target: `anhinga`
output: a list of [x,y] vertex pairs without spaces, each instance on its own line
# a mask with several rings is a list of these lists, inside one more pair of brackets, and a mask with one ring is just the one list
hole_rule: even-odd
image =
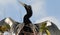
[[26,10],[27,14],[25,15],[23,19],[23,23],[26,25],[30,23],[32,23],[29,18],[32,16],[32,10],[31,6],[21,2],[20,1],[21,5],[23,5]]
[[[22,34],[22,31],[29,32],[33,33],[33,32],[29,24],[31,24],[32,23],[29,18],[32,16],[32,10],[31,6],[24,3],[20,2],[21,6],[22,4],[26,10],[27,14],[24,16],[23,21],[24,25],[23,29],[22,29],[20,34]],[[29,26],[26,26],[27,25]]]

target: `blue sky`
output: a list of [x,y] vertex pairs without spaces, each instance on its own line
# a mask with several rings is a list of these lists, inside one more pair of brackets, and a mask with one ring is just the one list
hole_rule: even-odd
[[[60,0],[20,0],[20,1],[32,6],[33,14],[33,16],[29,19],[34,23],[39,23],[40,21],[49,20],[53,21],[59,28],[60,26],[60,22],[59,24],[60,20],[60,15],[59,17],[60,13],[60,4],[59,6],[60,2],[59,3]],[[19,0],[0,0],[0,20],[4,19],[6,17],[10,17],[14,20],[22,23],[23,22],[23,18],[26,13],[25,9],[24,8],[18,1]]]

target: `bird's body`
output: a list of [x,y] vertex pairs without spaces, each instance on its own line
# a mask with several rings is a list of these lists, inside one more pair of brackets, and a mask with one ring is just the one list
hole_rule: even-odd
[[25,25],[31,23],[32,23],[29,18],[32,16],[32,10],[30,5],[26,5],[25,3],[25,6],[24,6],[26,10],[27,14],[24,16],[23,21],[25,24]]

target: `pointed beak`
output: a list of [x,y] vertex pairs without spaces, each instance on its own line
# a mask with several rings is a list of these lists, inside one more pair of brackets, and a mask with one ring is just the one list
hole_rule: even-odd
[[24,3],[20,1],[17,1],[23,6],[25,6],[25,3]]

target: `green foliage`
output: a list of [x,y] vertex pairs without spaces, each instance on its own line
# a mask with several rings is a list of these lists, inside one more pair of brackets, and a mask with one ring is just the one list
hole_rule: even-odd
[[10,26],[7,24],[2,24],[4,25],[0,26],[0,32],[2,32],[6,31],[10,29]]
[[46,22],[42,22],[42,24],[40,28],[40,31],[44,31],[45,28],[46,30]]
[[[49,33],[48,29],[46,25],[48,24],[46,22],[42,22],[42,24],[39,31],[42,32],[46,31],[47,35],[50,35],[50,31]],[[41,34],[42,34],[42,33],[41,32]]]

